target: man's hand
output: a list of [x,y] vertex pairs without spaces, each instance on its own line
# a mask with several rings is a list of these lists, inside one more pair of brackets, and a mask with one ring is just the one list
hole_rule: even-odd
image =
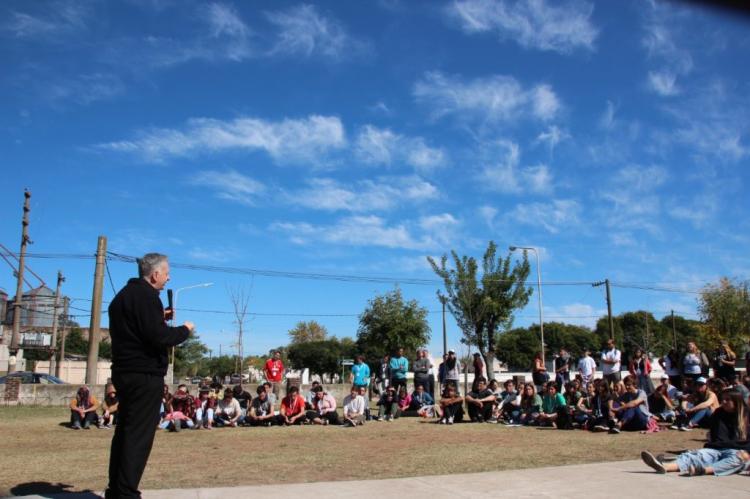
[[174,317],[174,310],[171,308],[167,308],[165,309],[164,310],[164,319],[165,321],[169,321],[173,319]]
[[190,321],[186,321],[182,324],[189,329],[190,333],[193,333],[195,329],[195,324]]

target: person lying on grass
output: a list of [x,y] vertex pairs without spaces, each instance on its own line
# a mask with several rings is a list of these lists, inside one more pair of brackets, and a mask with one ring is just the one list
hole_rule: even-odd
[[701,449],[693,450],[680,454],[674,462],[668,462],[662,457],[656,457],[648,451],[643,451],[641,455],[643,462],[659,473],[678,472],[688,475],[711,475],[724,476],[750,470],[750,443],[748,439],[748,410],[741,393],[736,390],[728,389],[721,393],[721,406],[711,415],[709,424],[708,443]]

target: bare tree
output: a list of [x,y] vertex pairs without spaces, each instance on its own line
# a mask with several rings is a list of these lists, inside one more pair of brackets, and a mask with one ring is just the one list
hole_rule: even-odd
[[250,291],[246,291],[243,286],[237,286],[232,288],[228,288],[228,292],[232,303],[235,319],[235,323],[237,326],[237,356],[235,372],[240,373],[242,372],[244,360],[243,341],[245,322],[252,289],[252,280],[251,282]]

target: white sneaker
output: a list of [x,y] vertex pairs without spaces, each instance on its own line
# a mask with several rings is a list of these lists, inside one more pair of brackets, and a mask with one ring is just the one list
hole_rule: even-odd
[[449,417],[448,420],[447,424],[449,425],[453,425],[454,423],[454,419],[453,417]]

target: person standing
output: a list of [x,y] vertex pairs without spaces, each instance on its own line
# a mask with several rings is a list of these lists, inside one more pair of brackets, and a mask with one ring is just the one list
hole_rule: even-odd
[[429,384],[430,370],[432,367],[431,361],[427,358],[426,351],[421,349],[417,351],[417,358],[414,364],[414,385],[415,391],[417,386],[423,386],[425,390],[429,390]]
[[361,387],[369,388],[370,378],[370,370],[368,365],[364,361],[364,356],[360,354],[356,356],[356,360],[352,368],[350,376],[350,382],[358,388]]
[[169,280],[170,272],[167,256],[156,253],[148,253],[138,260],[139,277],[130,279],[110,303],[108,311],[112,351],[112,379],[119,397],[119,423],[116,427],[111,446],[109,469],[109,481],[104,498],[140,497],[139,484],[149,456],[160,417],[159,413],[168,361],[168,349],[185,341],[194,330],[194,324],[188,320],[180,327],[169,327],[165,321],[171,319],[173,313],[171,309],[164,310],[159,294]]
[[452,385],[455,390],[455,394],[460,395],[460,391],[459,387],[460,383],[460,376],[462,368],[460,361],[458,359],[454,350],[448,350],[448,356],[443,364],[444,368],[444,380],[445,386]]
[[559,348],[559,354],[554,358],[555,378],[558,394],[563,392],[564,385],[570,381],[570,373],[571,357],[565,348]]
[[272,357],[267,360],[263,369],[266,379],[271,385],[272,391],[276,398],[279,398],[280,389],[284,372],[284,366],[281,357],[281,353],[277,350],[273,352]]
[[397,391],[402,387],[406,388],[406,379],[409,366],[408,360],[404,356],[404,348],[399,348],[395,356],[390,359],[391,386]]
[[601,354],[601,358],[603,377],[610,387],[621,380],[621,352],[615,347],[615,343],[613,339],[608,339],[606,343],[606,347]]
[[591,351],[587,347],[584,351],[584,354],[579,361],[578,366],[578,370],[581,376],[583,388],[587,388],[588,384],[592,382],[594,378],[597,366],[595,360],[591,356]]

